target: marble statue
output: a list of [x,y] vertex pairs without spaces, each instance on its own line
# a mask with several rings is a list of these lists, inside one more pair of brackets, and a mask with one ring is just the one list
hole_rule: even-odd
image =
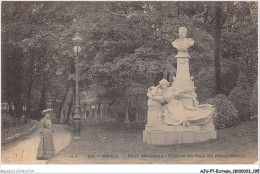
[[159,88],[159,86],[153,86],[149,88],[147,94],[148,100],[147,104],[148,108],[147,113],[148,118],[147,121],[147,125],[160,125],[161,123],[162,107],[161,103],[165,102],[164,101],[161,92],[161,88]]
[[[191,93],[183,92],[174,89],[174,86],[170,87],[167,87],[168,81],[164,79],[160,81],[160,85],[162,89],[162,93],[163,99],[167,102],[166,106],[165,115],[165,120],[166,124],[171,125],[179,125],[188,126],[190,122],[195,121],[199,122],[199,120],[208,120],[215,112],[211,105],[203,104],[205,105],[199,105],[197,99],[196,101],[196,96],[194,96],[195,91],[191,91]],[[184,98],[189,98],[193,101],[193,105],[189,105],[180,100]]]
[[178,51],[178,55],[177,53],[176,57],[190,57],[188,53],[188,48],[193,45],[194,45],[194,40],[190,38],[186,38],[187,33],[187,29],[184,27],[180,27],[179,30],[179,37],[181,37],[173,42],[172,43],[173,47],[177,49]]
[[186,38],[187,30],[185,27],[179,27],[179,36],[180,38],[172,42],[172,46],[179,51],[175,57],[177,60],[177,66],[176,77],[173,77],[173,82],[170,87],[167,80],[163,79],[160,81],[158,86],[149,88],[147,93],[148,99],[148,111],[147,113],[148,121],[143,132],[143,141],[149,144],[166,145],[188,143],[193,143],[206,141],[217,138],[217,134],[213,122],[213,118],[216,113],[212,105],[206,104],[200,104],[197,99],[196,88],[193,81],[193,76],[190,75],[189,66],[190,57],[188,53],[188,48],[194,45],[194,40],[190,38]]
[[177,92],[179,91],[173,91],[175,90],[171,87],[168,87],[168,81],[164,79],[163,78],[160,82],[160,85],[162,89],[162,94],[163,98],[167,103],[164,111],[165,113],[165,122],[169,125],[175,125],[186,124],[186,117],[184,111],[183,113],[184,109],[182,103],[176,100],[175,97],[177,97],[180,93]]

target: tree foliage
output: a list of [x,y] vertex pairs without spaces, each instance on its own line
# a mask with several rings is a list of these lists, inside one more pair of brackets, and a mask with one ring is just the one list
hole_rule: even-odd
[[237,123],[238,123],[238,112],[237,110],[229,99],[225,95],[221,94],[220,94],[213,98],[209,99],[205,102],[214,105],[217,114],[216,115],[214,119],[214,124],[216,127],[216,128],[220,129],[233,126],[234,125]]
[[[168,72],[175,74],[177,50],[172,48],[171,42],[178,38],[178,28],[182,26],[188,28],[188,37],[195,39],[195,45],[188,50],[191,56],[190,67],[191,75],[194,76],[196,89],[199,101],[214,97],[217,88],[217,93],[222,92],[228,95],[236,85],[237,80],[240,73],[245,73],[250,86],[254,86],[257,76],[257,40],[251,38],[257,38],[257,28],[255,24],[255,4],[244,2],[235,3],[227,2],[122,2],[2,2],[2,70],[3,80],[2,87],[3,101],[15,106],[13,112],[10,106],[10,112],[18,118],[21,117],[23,106],[26,106],[26,116],[40,117],[41,110],[45,108],[48,98],[52,98],[57,111],[57,117],[60,117],[61,108],[69,107],[71,111],[75,93],[75,74],[73,45],[72,41],[76,28],[80,27],[83,40],[81,53],[79,54],[81,103],[89,103],[107,101],[114,103],[124,99],[126,89],[130,86],[137,85],[146,88],[157,83],[163,73]],[[221,21],[217,21],[220,17]]]
[[248,80],[245,74],[240,74],[238,79],[237,82],[236,86],[231,92],[229,96],[230,101],[231,101],[238,111],[239,114],[241,119],[250,119],[250,118],[252,115],[252,109],[250,105],[250,101],[253,93],[252,94],[253,89],[251,89],[250,84],[249,86]]

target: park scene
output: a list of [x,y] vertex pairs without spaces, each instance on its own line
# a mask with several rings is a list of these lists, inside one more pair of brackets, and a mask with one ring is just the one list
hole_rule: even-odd
[[41,2],[25,1],[15,2],[2,2],[1,17],[2,24],[1,63],[1,160],[2,164],[256,164],[258,159],[258,3],[253,1],[214,2],[206,1],[186,2],[176,1],[92,2],[63,1],[51,2]]

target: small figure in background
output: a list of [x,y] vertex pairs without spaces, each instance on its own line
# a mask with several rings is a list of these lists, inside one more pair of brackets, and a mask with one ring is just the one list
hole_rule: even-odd
[[41,159],[46,160],[50,159],[55,153],[54,143],[53,136],[53,132],[52,128],[51,117],[52,109],[47,109],[42,112],[44,114],[44,118],[41,120],[41,124],[43,131],[40,132],[41,138],[40,144],[38,150],[37,159]]

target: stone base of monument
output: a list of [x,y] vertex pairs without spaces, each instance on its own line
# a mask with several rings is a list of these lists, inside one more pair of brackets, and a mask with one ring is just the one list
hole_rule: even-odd
[[160,145],[172,145],[176,144],[193,143],[203,142],[207,141],[211,139],[217,139],[217,134],[215,130],[215,128],[213,124],[206,124],[208,125],[198,126],[178,126],[158,125],[147,125],[145,126],[145,130],[143,132],[143,142],[146,142],[147,144]]

